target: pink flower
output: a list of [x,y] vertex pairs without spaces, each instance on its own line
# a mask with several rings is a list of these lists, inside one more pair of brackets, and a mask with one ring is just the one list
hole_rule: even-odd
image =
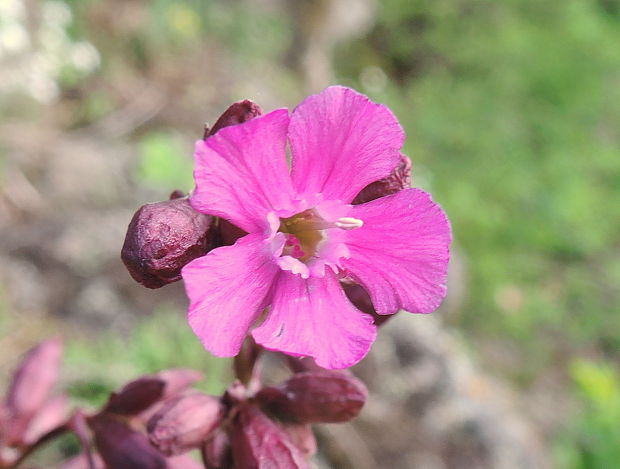
[[[263,320],[252,331],[252,336],[261,346],[295,356],[311,356],[323,368],[349,368],[365,356],[377,334],[372,318],[356,309],[346,297],[338,280],[347,277],[362,285],[368,292],[378,314],[389,315],[401,309],[416,313],[430,313],[438,307],[446,293],[445,288],[451,231],[445,214],[426,192],[411,188],[357,206],[350,203],[365,186],[387,176],[398,165],[405,133],[390,110],[349,88],[334,86],[305,99],[290,116],[287,109],[280,109],[238,125],[224,128],[196,146],[195,189],[189,201],[200,212],[224,218],[248,233],[233,245],[218,248],[184,266],[182,273],[190,303],[188,316],[189,324],[207,349],[217,356],[235,356],[248,332],[267,312]],[[292,155],[292,169],[287,168],[287,141]]]

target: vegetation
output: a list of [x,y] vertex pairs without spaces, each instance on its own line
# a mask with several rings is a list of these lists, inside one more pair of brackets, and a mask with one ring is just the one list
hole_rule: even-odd
[[[558,374],[580,409],[559,433],[554,447],[559,467],[585,469],[617,466],[619,454],[620,387],[617,364],[620,358],[620,132],[620,6],[619,0],[384,0],[373,28],[363,37],[339,45],[334,60],[338,81],[355,87],[392,108],[408,133],[406,152],[413,160],[413,185],[430,189],[449,215],[454,228],[456,257],[465,265],[465,297],[463,305],[446,317],[483,364],[527,391],[545,374]],[[116,106],[119,93],[129,70],[151,77],[177,76],[175,56],[210,45],[231,54],[233,71],[245,70],[238,63],[263,64],[264,69],[284,62],[295,33],[292,20],[277,10],[250,8],[243,2],[157,0],[144,7],[149,19],[114,36],[92,28],[93,12],[102,12],[102,1],[65,0],[75,18],[65,26],[69,38],[91,40],[102,58],[96,75],[77,74],[65,67],[57,78],[65,94],[82,86],[86,91],[68,126],[87,126]],[[75,367],[97,367],[118,371],[120,379],[170,366],[207,367],[206,356],[184,328],[182,315],[160,313],[138,328],[130,340],[104,336],[99,342],[74,344],[67,359]],[[188,139],[171,131],[169,121],[160,127],[132,135],[140,156],[135,175],[138,185],[190,189],[191,161],[178,156],[191,150]],[[75,396],[98,403],[115,384],[99,376],[100,388],[73,387]],[[282,67],[277,79],[287,97],[295,94],[293,73]],[[13,101],[0,101],[4,109],[25,111]],[[223,381],[216,377],[210,382],[216,389]],[[102,78],[109,81],[107,88],[96,83]],[[221,374],[209,368],[208,376]]]

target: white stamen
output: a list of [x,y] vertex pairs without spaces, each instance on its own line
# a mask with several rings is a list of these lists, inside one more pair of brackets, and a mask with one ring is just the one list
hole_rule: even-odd
[[352,230],[363,226],[363,222],[362,220],[350,217],[341,217],[335,222],[335,226],[341,229],[348,230]]

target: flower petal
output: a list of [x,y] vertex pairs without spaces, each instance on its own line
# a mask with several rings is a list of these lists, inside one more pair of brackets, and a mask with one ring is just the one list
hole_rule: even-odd
[[269,293],[274,277],[280,270],[273,260],[271,245],[258,234],[250,234],[238,240],[235,245],[217,248],[205,256],[191,262],[183,268],[182,273],[190,303],[188,314],[188,321],[195,334],[199,337],[206,349],[217,356],[233,356],[238,353],[249,328],[267,305]]
[[404,133],[395,116],[387,107],[372,102],[365,96],[351,89],[340,86],[332,86],[320,93],[306,98],[292,113],[289,129],[289,137],[292,153],[292,179],[299,192],[304,194],[323,193],[325,199],[340,200],[349,203],[365,186],[390,174],[400,160],[399,150],[404,142]]
[[194,172],[196,187],[190,199],[191,205],[198,211],[222,217],[248,232],[252,232],[265,229],[266,216],[268,212],[287,206],[293,191],[286,160],[286,135],[289,122],[288,110],[280,109],[238,125],[223,128],[205,141],[200,140],[196,144],[195,154],[196,166]]
[[364,224],[361,228],[348,232],[346,243],[350,251],[350,258],[342,260],[342,264],[369,293],[376,311],[380,314],[391,314],[400,309],[415,313],[430,313],[438,307],[446,294],[446,281],[451,239],[451,230],[448,219],[440,206],[432,201],[430,195],[418,189],[406,189],[392,195],[380,198],[365,204],[354,206],[350,216],[363,220]]
[[360,361],[367,353],[376,335],[376,329],[372,322],[372,318],[356,309],[347,299],[334,274],[328,270],[325,277],[304,279],[288,272],[282,272],[275,284],[271,310],[266,320],[252,332],[256,342],[269,349],[276,350],[295,356],[312,356],[320,367],[332,369],[349,367]]

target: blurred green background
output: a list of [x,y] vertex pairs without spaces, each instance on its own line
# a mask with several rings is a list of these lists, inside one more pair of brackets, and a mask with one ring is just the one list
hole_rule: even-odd
[[[68,365],[76,376],[73,395],[95,402],[126,377],[167,366],[215,367],[210,390],[222,389],[224,364],[209,365],[182,319],[183,300],[169,301],[169,293],[134,292],[140,288],[123,273],[114,250],[99,253],[90,244],[75,253],[75,265],[57,266],[75,246],[70,237],[39,253],[43,241],[24,242],[23,233],[49,233],[45,227],[75,223],[77,239],[86,225],[95,231],[91,241],[112,231],[108,244],[120,250],[123,232],[133,210],[140,204],[165,198],[172,189],[191,190],[192,141],[200,136],[204,120],[213,122],[231,101],[250,97],[266,109],[297,104],[300,98],[333,82],[349,85],[392,108],[408,134],[405,150],[413,162],[413,185],[429,190],[450,216],[455,236],[455,260],[452,267],[451,297],[440,313],[447,327],[458,334],[482,368],[513,386],[527,406],[562,401],[560,415],[538,418],[558,468],[618,468],[620,457],[620,288],[620,0],[387,0],[383,1],[139,0],[3,0],[0,6],[0,161],[2,233],[10,241],[4,255],[6,267],[0,328],[4,350],[22,350],[49,327],[71,335]],[[20,300],[19,288],[38,290],[49,274],[58,280],[51,292],[35,303]],[[41,148],[71,156],[59,169],[40,156]],[[115,275],[118,279],[93,283],[85,277]],[[100,391],[79,384],[89,380],[100,380]],[[78,163],[85,153],[103,161]],[[3,353],[5,368],[14,363],[13,355]],[[93,345],[91,326],[102,331]],[[101,370],[117,370],[111,377]],[[114,188],[120,177],[124,188]]]

